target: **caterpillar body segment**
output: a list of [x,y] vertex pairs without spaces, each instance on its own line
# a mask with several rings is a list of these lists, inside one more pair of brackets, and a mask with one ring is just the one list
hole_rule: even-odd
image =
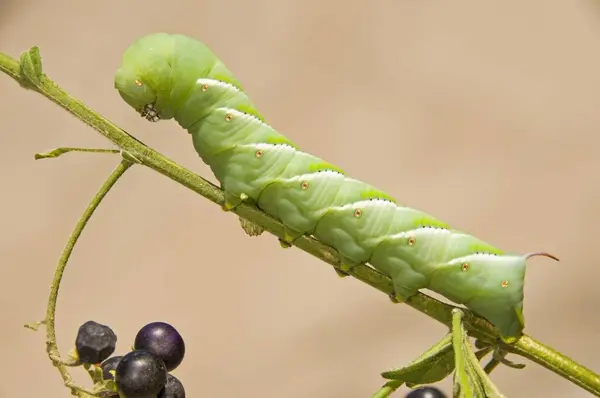
[[251,102],[240,83],[207,46],[187,36],[158,33],[141,38],[125,51],[121,67],[115,75],[115,87],[126,102],[143,116],[152,121],[175,119],[191,136],[194,147],[201,159],[210,167],[225,193],[224,210],[230,210],[244,201],[250,201],[285,225],[286,235],[280,242],[284,248],[300,236],[310,234],[339,251],[346,271],[359,264],[366,263],[393,279],[395,301],[405,301],[421,289],[427,288],[469,308],[495,325],[504,340],[511,341],[520,336],[524,327],[523,308],[523,286],[527,259],[535,254],[555,258],[546,253],[520,254],[506,253],[466,233],[452,229],[449,225],[424,212],[400,204],[388,194],[345,174],[341,169],[299,149],[296,145],[269,125]]

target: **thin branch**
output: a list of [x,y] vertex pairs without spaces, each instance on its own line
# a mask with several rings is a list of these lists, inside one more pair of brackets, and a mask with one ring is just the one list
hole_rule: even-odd
[[75,385],[68,369],[70,362],[61,358],[56,340],[55,321],[55,316],[57,300],[61,281],[69,259],[74,247],[85,227],[95,211],[106,195],[118,180],[133,163],[127,160],[123,159],[106,180],[91,201],[79,220],[71,234],[60,258],[53,279],[50,290],[45,321],[47,353],[52,362],[58,369],[66,386],[70,388],[73,394],[78,395],[85,394],[94,396],[98,396]]
[[500,364],[500,361],[499,360],[495,358],[491,358],[484,368],[484,371],[489,374]]
[[600,396],[600,376],[572,359],[557,351],[551,347],[547,346],[527,335],[523,335],[513,346],[506,346],[505,350],[521,356],[539,364],[597,396]]
[[403,382],[398,380],[391,380],[386,383],[377,391],[373,394],[371,398],[387,398],[393,393],[401,386],[402,386]]
[[[147,146],[64,91],[44,75],[40,81],[24,83],[19,62],[0,52],[0,70],[10,76],[25,88],[38,92],[63,108],[94,129],[123,150],[138,162],[156,171],[201,195],[211,201],[220,205],[224,202],[223,191],[206,180]],[[518,341],[502,349],[525,357],[569,380],[593,394],[600,397],[600,376],[569,358],[523,334]],[[444,303],[422,293],[418,293],[404,303],[450,327],[452,318],[451,311],[455,307]],[[283,237],[283,225],[253,206],[244,203],[234,209],[233,213],[263,228],[279,238]],[[339,269],[340,261],[336,251],[311,237],[304,236],[295,241],[295,246]],[[466,328],[471,336],[491,344],[496,344],[499,336],[495,328],[487,321],[469,311],[465,311]],[[367,265],[354,267],[350,274],[355,278],[379,290],[389,296],[393,291],[391,280]]]
[[61,147],[53,150],[49,152],[43,153],[36,153],[33,158],[37,160],[42,159],[55,158],[60,156],[66,153],[73,152],[99,153],[109,153],[113,154],[121,152],[120,150],[114,149],[87,148],[67,147]]

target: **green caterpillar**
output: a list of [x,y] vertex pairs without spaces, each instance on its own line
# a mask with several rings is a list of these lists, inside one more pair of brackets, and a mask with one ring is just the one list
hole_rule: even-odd
[[523,288],[527,258],[535,256],[557,258],[547,253],[509,254],[465,233],[453,229],[445,223],[423,212],[399,204],[389,195],[367,184],[347,176],[339,168],[301,150],[267,123],[254,106],[235,77],[207,46],[187,36],[158,33],[141,38],[129,47],[123,55],[122,65],[115,75],[115,87],[126,102],[144,117],[151,121],[174,119],[191,134],[194,147],[201,158],[210,167],[225,193],[224,210],[231,210],[244,201],[252,203],[284,224],[286,232],[283,242],[290,244],[305,233],[338,250],[346,271],[359,264],[367,264],[391,278],[395,292],[392,298],[401,303],[422,289],[430,289],[486,318],[497,327],[504,341],[513,341],[521,335],[524,327],[523,306]]

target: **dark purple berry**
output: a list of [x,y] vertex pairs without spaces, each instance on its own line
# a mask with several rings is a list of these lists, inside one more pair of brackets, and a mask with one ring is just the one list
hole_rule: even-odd
[[90,364],[96,364],[100,363],[109,357],[115,350],[117,340],[117,336],[110,327],[92,321],[88,321],[79,327],[75,343],[79,358],[81,363]]
[[181,381],[171,374],[168,374],[166,383],[165,385],[158,395],[158,398],[185,398],[185,390]]
[[440,390],[434,387],[430,386],[424,386],[426,387],[421,387],[413,390],[406,395],[406,398],[446,398],[446,395]]
[[113,380],[114,378],[110,371],[115,371],[118,364],[124,356],[113,356],[106,360],[101,364],[101,367],[103,371],[103,378],[106,380]]
[[[108,380],[114,380],[114,376],[109,371],[115,371],[118,364],[123,357],[121,356],[113,356],[102,362],[101,367],[103,374],[103,379]],[[118,398],[118,393],[114,393],[113,395],[109,395],[109,397],[114,398]]]
[[115,379],[117,390],[122,398],[143,398],[156,397],[166,383],[167,377],[167,371],[164,363],[160,357],[153,353],[146,351],[132,351],[127,354],[121,359],[116,368]]
[[154,322],[146,325],[138,332],[135,338],[134,345],[134,350],[144,350],[152,352],[162,358],[169,372],[177,368],[183,360],[185,352],[185,346],[183,338],[175,328],[167,323],[161,322]]

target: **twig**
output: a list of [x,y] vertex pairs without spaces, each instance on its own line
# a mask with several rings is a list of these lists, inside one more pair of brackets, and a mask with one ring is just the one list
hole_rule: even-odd
[[75,245],[87,223],[105,196],[118,180],[133,163],[127,160],[123,159],[110,175],[93,198],[79,220],[71,234],[60,258],[53,279],[50,290],[45,321],[47,353],[52,362],[58,369],[63,379],[65,385],[71,389],[73,394],[80,395],[82,392],[88,395],[95,396],[100,396],[91,392],[85,390],[75,385],[68,369],[70,362],[62,359],[56,342],[55,319],[56,305],[61,281],[69,259]]
[[[44,75],[39,81],[24,83],[20,64],[12,58],[0,52],[0,70],[14,79],[24,87],[38,92],[65,109],[101,134],[131,156],[138,162],[156,171],[194,191],[211,201],[220,205],[224,202],[224,192],[214,185],[147,146],[67,93]],[[525,357],[569,380],[593,394],[600,397],[600,376],[564,355],[536,341],[529,336],[524,335],[514,343],[502,349]],[[450,327],[452,318],[451,311],[455,307],[444,303],[422,293],[418,293],[405,302],[406,304]],[[263,228],[279,238],[284,237],[283,225],[251,205],[241,204],[232,212],[239,216]],[[340,264],[338,256],[335,250],[308,236],[304,236],[295,241],[295,246],[339,269]],[[490,344],[495,344],[499,337],[495,328],[484,319],[465,310],[466,328],[470,336],[478,338]],[[355,278],[389,295],[393,292],[391,280],[368,266],[356,266],[350,273]],[[29,51],[38,52],[37,47]],[[24,68],[32,66],[23,65]]]
[[373,394],[371,398],[387,398],[393,393],[401,386],[402,386],[403,382],[398,380],[391,380],[384,384],[382,388],[381,388]]
[[34,155],[34,159],[38,160],[40,159],[55,158],[69,152],[75,152],[98,153],[119,153],[121,150],[111,149],[85,148],[67,147],[60,147],[46,153],[37,153]]

